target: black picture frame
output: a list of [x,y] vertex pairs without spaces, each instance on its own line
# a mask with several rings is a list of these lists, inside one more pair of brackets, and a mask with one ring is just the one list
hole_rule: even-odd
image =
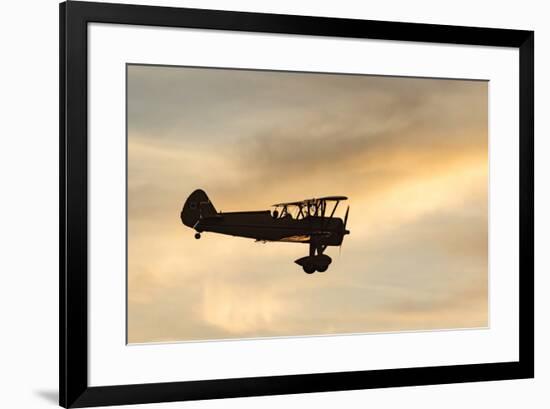
[[[64,407],[81,407],[299,393],[527,378],[534,378],[534,31],[454,26],[284,15],[70,1],[60,4],[60,110],[59,114],[60,132],[60,335],[60,405]],[[87,25],[92,22],[170,27],[176,27],[324,36],[509,47],[519,49],[519,146],[520,174],[519,197],[520,225],[519,272],[520,332],[518,361],[462,365],[294,375],[92,387],[88,386],[88,328],[87,305],[88,244],[87,103]]]

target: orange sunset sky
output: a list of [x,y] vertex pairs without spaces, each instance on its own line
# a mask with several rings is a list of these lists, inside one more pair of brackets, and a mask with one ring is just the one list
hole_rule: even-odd
[[[488,240],[487,227],[488,150],[487,81],[433,79],[128,65],[128,342],[134,343],[485,327],[488,323]],[[192,230],[182,225],[178,215],[187,196],[196,188],[204,188],[218,211],[262,210],[274,203],[330,195],[347,195],[349,199],[336,214],[341,217],[350,204],[349,229],[341,250],[330,246],[326,253],[334,259],[327,272],[307,275],[292,261],[307,254],[308,245],[291,243],[257,243],[249,239],[205,233],[200,241],[194,239]]]

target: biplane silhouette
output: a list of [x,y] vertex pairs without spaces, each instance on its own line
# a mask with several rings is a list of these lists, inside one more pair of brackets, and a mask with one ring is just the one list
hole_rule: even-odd
[[[210,232],[253,239],[263,242],[284,242],[309,244],[309,255],[294,261],[301,266],[306,273],[325,272],[333,260],[324,253],[328,246],[341,246],[345,235],[351,233],[346,228],[349,211],[349,205],[343,219],[335,216],[336,209],[341,201],[347,200],[346,196],[331,196],[291,202],[272,204],[273,210],[225,212],[217,212],[204,190],[198,189],[189,196],[182,209],[180,217],[183,224],[195,230],[195,238],[200,240],[202,232]],[[331,210],[327,209],[330,203],[334,203]]]

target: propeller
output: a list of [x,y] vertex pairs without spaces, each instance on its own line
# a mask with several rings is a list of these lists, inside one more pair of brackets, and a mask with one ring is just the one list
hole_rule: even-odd
[[[350,208],[349,204],[348,206],[345,215],[344,219],[343,228],[343,236],[345,235],[350,233],[350,231],[346,229],[348,218]],[[342,238],[342,242],[339,247],[339,257],[341,254],[341,250],[343,242],[343,237]]]
[[344,223],[343,227],[344,231],[344,234],[349,234],[349,231],[347,230],[346,229],[347,222],[350,208],[349,204],[348,206],[345,215],[344,219]]

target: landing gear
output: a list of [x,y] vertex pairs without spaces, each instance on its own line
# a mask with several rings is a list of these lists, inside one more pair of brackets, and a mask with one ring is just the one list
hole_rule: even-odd
[[197,232],[194,236],[197,240],[201,238],[201,234]]
[[325,255],[318,255],[314,256],[310,256],[304,257],[295,261],[297,264],[301,265],[303,269],[307,274],[311,274],[316,271],[321,272],[325,272],[328,268],[332,260],[329,256]]
[[307,274],[311,274],[315,272],[316,270],[315,266],[312,264],[304,264],[302,267],[305,273]]
[[319,245],[315,243],[310,243],[310,255],[299,259],[294,262],[301,266],[306,274],[311,274],[316,271],[321,272],[325,272],[328,268],[332,261],[332,259],[328,255],[322,254],[327,247],[323,245]]

